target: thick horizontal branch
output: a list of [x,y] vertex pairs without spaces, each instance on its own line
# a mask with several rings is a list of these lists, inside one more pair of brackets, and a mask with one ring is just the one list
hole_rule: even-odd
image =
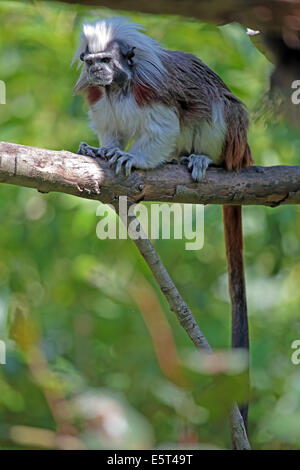
[[135,11],[139,11],[144,13],[161,14],[171,14],[197,18],[203,21],[215,24],[222,24],[237,21],[251,28],[264,28],[281,31],[282,26],[289,28],[290,24],[284,21],[284,15],[296,16],[298,13],[295,0],[255,0],[227,0],[223,2],[219,0],[153,0],[150,2],[148,0],[63,0],[63,2],[76,4],[104,6],[111,9]]
[[0,142],[0,183],[4,183],[34,188],[41,192],[61,192],[89,199],[97,200],[107,203],[114,203],[119,196],[126,196],[134,202],[149,201],[214,204],[255,205],[263,205],[275,207],[281,204],[300,204],[300,166],[251,167],[237,172],[229,172],[219,168],[209,168],[205,180],[198,183],[193,182],[189,173],[185,166],[178,164],[166,164],[157,169],[148,171],[136,170],[128,177],[122,175],[116,176],[106,160],[95,160],[89,157],[78,155],[65,151],[55,151],[8,143]]

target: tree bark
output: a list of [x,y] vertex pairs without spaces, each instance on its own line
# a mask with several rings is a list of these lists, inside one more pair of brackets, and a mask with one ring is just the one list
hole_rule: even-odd
[[189,171],[184,165],[176,164],[166,164],[154,170],[136,170],[128,177],[121,175],[117,176],[106,160],[98,160],[64,151],[56,151],[8,143],[0,142],[0,183],[4,183],[34,188],[41,192],[60,192],[112,204],[121,196],[127,196],[132,202],[149,201],[176,203],[219,204],[250,205],[263,205],[273,207],[283,204],[300,204],[300,166],[253,167],[236,172],[229,172],[219,168],[209,168],[205,179],[199,183],[192,181]]
[[138,11],[145,13],[183,15],[181,16],[198,18],[203,21],[219,25],[236,21],[254,29],[265,29],[281,32],[282,26],[288,27],[289,25],[283,18],[288,15],[293,16],[297,16],[298,12],[295,0],[258,0],[254,3],[253,0],[228,0],[224,3],[219,0],[153,0],[150,2],[147,0],[63,0],[63,2],[88,6],[96,5],[100,7],[107,7],[111,9],[121,10]]

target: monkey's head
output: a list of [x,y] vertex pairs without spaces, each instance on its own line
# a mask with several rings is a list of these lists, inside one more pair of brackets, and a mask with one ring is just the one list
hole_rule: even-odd
[[143,28],[139,25],[132,23],[128,23],[126,19],[120,18],[111,18],[96,21],[92,23],[86,21],[83,25],[80,42],[72,63],[79,59],[84,63],[80,76],[73,91],[79,92],[93,86],[104,87],[114,86],[121,88],[126,87],[131,80],[139,81],[140,85],[145,88],[150,87],[159,89],[165,81],[165,71],[162,61],[164,51],[158,43],[141,32]]
[[87,47],[86,51],[80,54],[80,58],[85,64],[88,81],[90,85],[107,86],[114,84],[122,88],[131,78],[132,74],[134,51],[135,48],[129,46],[125,43],[121,43],[117,41],[113,41],[106,46],[105,50],[93,52],[89,52],[89,47]]

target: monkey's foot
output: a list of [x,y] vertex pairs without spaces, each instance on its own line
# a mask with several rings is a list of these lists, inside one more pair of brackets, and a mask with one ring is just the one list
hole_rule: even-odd
[[188,169],[192,172],[192,176],[193,180],[198,181],[200,181],[205,178],[206,172],[207,169],[209,165],[213,164],[213,161],[208,157],[204,155],[191,154],[190,156],[181,158],[181,163],[183,163],[188,165]]
[[135,156],[127,152],[125,152],[119,149],[115,149],[114,153],[113,154],[109,160],[109,165],[111,166],[115,164],[116,164],[116,174],[119,174],[124,164],[125,172],[126,176],[130,175],[132,167],[138,167],[139,159]]

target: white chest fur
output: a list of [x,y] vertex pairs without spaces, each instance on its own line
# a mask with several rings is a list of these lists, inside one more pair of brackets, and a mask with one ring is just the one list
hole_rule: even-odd
[[93,129],[100,138],[105,135],[117,136],[122,138],[126,141],[133,140],[137,140],[146,135],[158,136],[161,138],[170,134],[175,134],[179,135],[180,131],[179,119],[176,112],[163,104],[155,103],[151,105],[138,106],[132,94],[124,96],[110,97],[104,95],[102,99],[96,102],[90,109],[90,115]]
[[109,97],[104,95],[102,99],[96,102],[91,108],[90,115],[92,122],[92,127],[96,133],[104,134],[119,135],[121,134],[125,139],[137,139],[146,129],[149,111],[147,107],[139,107],[136,103],[132,94],[125,96]]
[[211,124],[202,119],[187,127],[180,125],[177,111],[161,103],[154,103],[150,105],[138,106],[132,94],[122,94],[108,96],[104,94],[102,98],[90,107],[91,127],[98,136],[101,145],[108,140],[114,140],[126,146],[129,141],[149,140],[160,144],[162,152],[164,148],[164,158],[175,158],[183,153],[187,155],[193,152],[202,155],[207,155],[217,163],[221,154],[226,134],[226,126],[223,115],[223,110],[221,105],[213,103],[212,114],[213,119]]

